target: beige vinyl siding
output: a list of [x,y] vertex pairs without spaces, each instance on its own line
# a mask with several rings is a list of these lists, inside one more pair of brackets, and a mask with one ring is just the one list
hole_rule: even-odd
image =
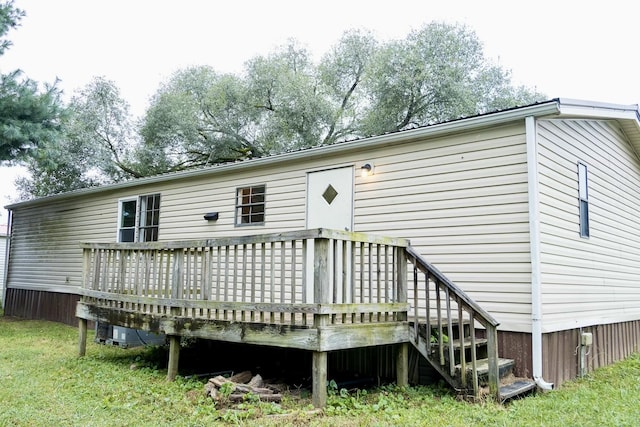
[[28,209],[18,209],[13,212],[13,224],[10,254],[11,260],[7,283],[10,287],[28,289],[73,292],[73,288],[80,285],[82,266],[82,259],[79,241],[113,241],[115,237],[115,230],[104,225],[117,219],[117,206],[107,200],[106,194],[101,197],[92,196],[59,203],[51,203]]
[[500,321],[503,330],[530,332],[531,302],[526,150],[524,125],[498,127],[489,131],[464,134],[428,141],[421,141],[389,147],[368,157],[375,165],[375,175],[364,179],[357,176],[355,199],[355,230],[408,238],[413,246]]
[[[211,178],[203,177],[196,180],[176,181],[162,187],[161,192],[160,227],[160,240],[176,240],[210,238],[221,236],[240,235],[275,232],[305,228],[306,174],[306,167],[292,165],[279,168],[275,172],[272,168],[261,171],[245,171],[240,174],[233,174]],[[235,205],[236,189],[253,185],[266,185],[266,212],[264,225],[251,225],[235,226]],[[219,220],[210,223],[203,219],[203,215],[208,212],[219,212]]]
[[[433,139],[397,143],[383,147],[357,150],[296,161],[279,162],[261,167],[247,168],[178,179],[74,198],[68,201],[15,210],[17,232],[11,286],[61,291],[79,285],[82,265],[78,243],[82,241],[115,241],[117,233],[118,199],[160,192],[159,240],[186,240],[303,229],[306,222],[306,189],[308,172],[343,166],[355,166],[356,171],[367,160],[375,164],[375,175],[365,178],[356,173],[354,195],[354,230],[408,238],[421,253],[492,313],[501,323],[501,329],[528,332],[530,320],[530,265],[528,223],[526,148],[523,123]],[[266,185],[266,224],[235,227],[234,220],[236,187]],[[208,222],[202,217],[206,212],[219,212],[219,220]]]
[[[541,250],[541,269],[543,316],[543,331],[548,332],[591,325],[618,322],[640,318],[640,225],[637,220],[640,209],[640,161],[623,133],[615,122],[588,120],[547,120],[538,122]],[[590,238],[581,238],[579,234],[578,182],[577,169],[578,161],[586,164],[588,169]]]

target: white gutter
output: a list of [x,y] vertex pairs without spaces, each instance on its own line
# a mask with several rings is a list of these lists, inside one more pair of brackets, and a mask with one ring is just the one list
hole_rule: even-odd
[[543,356],[542,341],[542,311],[541,288],[540,250],[539,201],[537,145],[536,118],[528,115],[525,120],[527,155],[528,179],[528,192],[530,239],[531,277],[531,301],[532,323],[532,358],[533,378],[539,388],[543,390],[552,390],[554,385],[544,380],[542,376],[543,372],[542,363]]

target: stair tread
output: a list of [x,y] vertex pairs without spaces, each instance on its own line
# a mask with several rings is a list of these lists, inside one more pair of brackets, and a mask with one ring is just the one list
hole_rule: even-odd
[[[476,365],[478,373],[478,376],[488,372],[488,359],[480,359],[476,361]],[[509,367],[512,367],[515,363],[513,359],[498,358],[498,368],[501,369]],[[466,362],[467,370],[471,370],[472,366],[471,361]],[[461,363],[454,366],[457,371],[461,370]]]
[[[479,346],[487,344],[488,340],[484,338],[476,338],[475,340],[476,346]],[[460,340],[458,339],[454,339],[456,340],[452,340],[453,346],[458,349],[460,348]],[[469,339],[465,339],[464,342],[464,348],[470,348],[471,346],[471,340]],[[438,345],[438,341],[430,343],[433,347],[437,347]],[[447,347],[449,343],[444,343],[444,346]]]
[[536,388],[536,383],[531,380],[519,380],[510,384],[499,387],[499,391],[500,397],[502,401],[512,398],[516,396],[527,392]]

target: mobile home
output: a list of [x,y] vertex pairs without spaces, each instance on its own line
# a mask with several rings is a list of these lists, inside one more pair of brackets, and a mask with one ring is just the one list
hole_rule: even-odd
[[[535,380],[539,387],[547,388],[638,351],[640,339],[640,225],[635,217],[640,208],[640,118],[638,107],[560,99],[403,131],[268,157],[145,178],[7,205],[11,213],[10,245],[6,281],[5,314],[29,318],[43,318],[75,324],[82,304],[87,284],[109,260],[97,265],[91,254],[128,244],[133,248],[159,250],[158,244],[180,246],[175,242],[198,241],[213,255],[230,246],[204,242],[225,239],[235,245],[254,244],[258,255],[238,250],[239,263],[256,261],[254,275],[239,279],[227,269],[224,283],[217,282],[202,293],[207,300],[221,300],[225,287],[236,286],[250,292],[251,277],[267,277],[259,254],[282,234],[299,233],[301,252],[291,259],[313,258],[311,240],[322,237],[306,230],[327,229],[343,233],[333,258],[359,251],[360,243],[374,241],[364,235],[377,235],[374,245],[383,245],[387,237],[393,266],[378,268],[348,262],[331,270],[356,279],[359,272],[410,277],[419,270],[412,264],[399,265],[417,253],[465,294],[454,303],[471,300],[496,320],[500,356],[515,360],[515,375]],[[397,308],[402,326],[387,330],[393,337],[388,343],[408,342],[417,327],[417,303],[429,296],[409,286],[399,287],[376,303],[404,302],[408,308]],[[279,271],[291,281],[302,284],[300,305],[314,302],[311,276],[318,280],[311,260],[292,272]],[[361,315],[351,304],[370,291],[342,290],[339,277],[326,302],[344,302],[342,314]],[[362,339],[368,346],[382,343]],[[159,252],[146,259],[160,260]],[[284,262],[284,254],[271,262]],[[324,309],[314,305],[316,315]]]

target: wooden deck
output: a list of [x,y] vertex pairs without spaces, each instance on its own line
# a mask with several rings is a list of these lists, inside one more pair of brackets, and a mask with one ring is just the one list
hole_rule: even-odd
[[[408,384],[408,346],[411,342],[455,386],[461,381],[454,378],[454,361],[461,359],[464,385],[466,373],[465,341],[471,340],[472,351],[469,359],[472,372],[476,372],[474,330],[476,323],[488,331],[491,390],[497,387],[497,348],[495,344],[495,321],[410,248],[408,240],[322,229],[193,241],[113,244],[101,243],[83,243],[84,271],[82,297],[75,312],[80,320],[79,354],[85,354],[87,320],[166,334],[169,338],[170,347],[168,379],[177,376],[180,336],[232,342],[301,349],[313,352],[313,404],[321,408],[326,402],[327,370],[327,351],[394,344],[396,348],[397,384]],[[461,356],[454,356],[454,335],[462,345]],[[438,340],[433,345],[430,337],[434,330],[440,331]],[[478,376],[474,374],[474,393],[478,391]],[[452,338],[448,344],[442,340],[445,333]],[[413,282],[407,269],[413,264]],[[418,334],[420,325],[429,332]]]
[[[405,248],[409,245],[406,240],[385,238],[362,234],[319,229],[306,231],[198,241],[115,244],[84,244],[84,274],[82,298],[77,307],[77,316],[81,319],[80,354],[84,353],[87,319],[111,324],[167,334],[171,343],[168,377],[173,379],[177,372],[179,346],[174,341],[175,337],[185,336],[233,342],[303,349],[314,352],[314,404],[322,407],[326,399],[326,351],[398,343],[402,357],[407,358],[408,313]],[[407,383],[406,362],[400,364],[399,383]]]

